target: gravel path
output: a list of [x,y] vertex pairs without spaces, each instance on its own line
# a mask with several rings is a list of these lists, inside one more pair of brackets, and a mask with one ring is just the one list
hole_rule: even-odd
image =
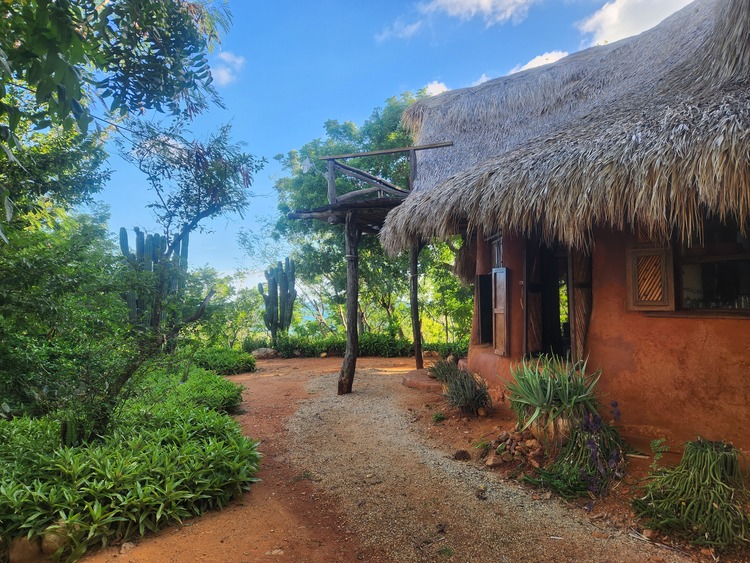
[[336,388],[335,375],[326,375],[311,379],[308,388],[309,396],[288,423],[291,461],[337,500],[359,539],[376,553],[379,561],[409,562],[414,561],[510,561],[594,561],[598,562],[645,561],[690,561],[679,554],[633,538],[621,530],[599,527],[582,513],[553,498],[549,500],[534,500],[530,491],[474,464],[453,460],[448,452],[429,443],[422,426],[412,422],[413,416],[393,401],[401,378],[358,371],[354,394],[341,397],[330,394]]

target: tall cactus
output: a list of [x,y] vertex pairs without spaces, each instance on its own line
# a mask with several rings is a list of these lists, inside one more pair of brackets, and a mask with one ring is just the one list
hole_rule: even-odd
[[182,277],[181,272],[187,271],[188,246],[189,242],[188,234],[184,235],[181,241],[177,242],[172,250],[168,253],[167,237],[154,234],[147,235],[137,227],[134,228],[135,236],[135,252],[131,252],[129,245],[129,236],[126,228],[122,227],[119,234],[121,252],[131,267],[137,272],[147,272],[156,273],[160,279],[157,288],[159,295],[153,295],[149,296],[141,294],[135,289],[128,290],[126,297],[128,305],[130,322],[135,325],[141,325],[150,324],[152,327],[163,319],[161,307],[156,308],[153,303],[161,303],[167,295],[179,292],[182,288]]
[[258,283],[258,289],[264,301],[265,307],[264,322],[272,337],[272,341],[276,344],[279,332],[286,333],[291,325],[294,302],[297,294],[295,288],[295,268],[293,260],[286,258],[285,263],[279,261],[276,266],[268,269],[265,273],[268,289],[268,294],[264,293],[263,282]]

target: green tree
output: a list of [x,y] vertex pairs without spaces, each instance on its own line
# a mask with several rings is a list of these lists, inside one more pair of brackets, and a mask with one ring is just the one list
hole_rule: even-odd
[[422,275],[420,281],[420,289],[423,333],[429,341],[443,341],[453,343],[467,338],[470,334],[474,303],[473,286],[464,285],[453,272],[455,254],[446,243],[436,243],[425,247],[420,256],[420,268]]
[[[114,380],[125,365],[134,360],[137,350],[127,325],[125,304],[121,296],[123,288],[119,262],[113,254],[113,245],[108,236],[104,214],[70,216],[59,210],[55,222],[40,229],[15,228],[9,231],[9,243],[0,247],[0,398],[16,410],[39,414],[59,409],[80,411],[89,407],[94,408],[102,402],[110,381]],[[14,221],[34,224],[34,219],[19,215]]]
[[[408,92],[398,97],[388,98],[385,107],[376,109],[360,128],[352,122],[326,121],[326,138],[313,140],[300,149],[276,157],[289,175],[276,180],[275,187],[278,194],[280,217],[275,226],[274,237],[285,239],[292,247],[299,279],[306,288],[301,289],[301,295],[315,295],[314,303],[308,305],[322,328],[344,324],[343,308],[345,299],[346,269],[342,229],[317,221],[290,221],[286,216],[289,211],[315,208],[327,204],[327,181],[318,158],[325,155],[363,152],[408,146],[412,143],[410,136],[400,125],[401,114],[417,97]],[[363,329],[374,328],[380,330],[386,327],[396,335],[403,331],[397,305],[408,286],[408,263],[405,257],[394,260],[386,257],[376,237],[363,237],[360,243],[361,323]],[[348,164],[375,174],[405,188],[409,172],[407,156],[395,154],[378,157],[363,157],[349,160]],[[342,194],[358,188],[357,180],[337,176],[337,193]],[[302,162],[314,162],[312,170],[306,170]]]
[[[228,25],[230,17],[223,3],[179,0],[57,0],[22,0],[2,3],[0,7],[0,112],[0,140],[14,143],[13,135],[22,118],[42,127],[51,123],[76,124],[85,132],[92,120],[91,107],[95,97],[103,98],[112,112],[123,114],[153,109],[194,114],[205,109],[207,99],[215,98],[206,54],[208,47],[218,41],[218,31]],[[19,106],[6,98],[7,88],[14,84],[32,93],[35,103],[33,110]]]
[[204,219],[232,213],[242,213],[250,201],[249,187],[253,176],[264,165],[262,161],[242,151],[240,146],[229,140],[229,127],[223,127],[205,142],[189,140],[180,122],[167,128],[145,125],[134,129],[138,134],[128,157],[147,175],[150,185],[156,196],[155,202],[148,205],[155,211],[156,218],[163,230],[162,243],[152,267],[144,270],[128,254],[126,261],[130,267],[132,287],[143,302],[150,304],[150,323],[134,323],[133,329],[137,332],[138,359],[125,367],[110,385],[111,397],[110,412],[114,409],[125,386],[146,360],[159,352],[165,343],[172,349],[180,331],[203,316],[216,290],[212,286],[194,310],[186,313],[179,288],[185,281],[179,279],[181,268],[174,268],[175,261],[184,269],[187,258],[185,248],[190,232],[202,228],[201,223]]
[[213,268],[204,267],[190,272],[187,277],[184,301],[184,309],[189,312],[196,309],[210,290],[214,289],[215,293],[201,318],[191,330],[193,337],[202,344],[232,348],[237,347],[245,338],[255,334],[263,334],[265,330],[263,319],[263,306],[262,299],[255,288],[237,286],[244,282],[244,275],[222,276]]
[[[6,222],[16,201],[40,194],[44,184],[25,181],[29,154],[23,154],[25,145],[36,146],[37,139],[29,136],[29,131],[61,126],[66,132],[77,128],[81,135],[77,143],[82,152],[100,153],[98,136],[85,136],[94,117],[93,108],[104,106],[103,124],[130,114],[141,114],[153,110],[192,116],[207,108],[209,102],[221,103],[212,86],[206,51],[218,41],[218,32],[229,24],[230,18],[224,2],[175,0],[19,0],[0,2],[0,165],[8,171],[8,161],[21,169],[0,177],[0,204],[5,208]],[[67,195],[92,193],[84,185]],[[73,137],[61,135],[67,148],[73,146]],[[57,183],[74,188],[75,183]],[[5,236],[0,227],[0,239]]]

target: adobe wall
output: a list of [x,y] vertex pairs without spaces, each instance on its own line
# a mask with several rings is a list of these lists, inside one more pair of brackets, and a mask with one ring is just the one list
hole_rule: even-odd
[[593,259],[593,304],[587,344],[590,355],[589,366],[603,368],[600,389],[619,404],[626,433],[628,426],[636,426],[654,438],[665,436],[679,443],[702,436],[708,439],[732,441],[740,449],[750,450],[750,319],[694,317],[690,318],[656,317],[649,313],[628,311],[626,307],[625,266],[626,239],[622,233],[602,230],[596,232]]
[[[590,369],[602,368],[599,390],[605,404],[616,399],[622,414],[621,427],[625,436],[639,437],[638,446],[664,436],[673,447],[700,435],[708,439],[730,441],[750,454],[750,319],[656,317],[646,313],[628,311],[626,307],[625,268],[626,239],[622,233],[602,230],[596,232],[593,256],[593,307],[587,342]],[[523,241],[506,237],[503,242],[504,258],[510,277],[510,313],[511,357],[503,358],[495,355],[491,345],[479,345],[475,314],[469,357],[469,369],[480,373],[496,391],[492,395],[497,397],[510,375],[510,365],[518,362],[523,355],[523,315],[522,304]],[[480,242],[478,250],[478,273],[490,273],[489,247]]]
[[[523,331],[524,324],[523,311],[520,305],[523,298],[523,278],[525,245],[523,239],[505,236],[503,240],[503,255],[504,265],[508,270],[508,286],[509,290],[508,309],[510,316],[510,357],[502,357],[495,354],[492,344],[479,344],[479,335],[477,303],[476,298],[468,360],[469,370],[482,374],[489,386],[500,390],[504,389],[504,381],[510,380],[510,366],[522,357],[524,348]],[[477,250],[477,274],[489,274],[492,270],[490,247],[480,235]]]

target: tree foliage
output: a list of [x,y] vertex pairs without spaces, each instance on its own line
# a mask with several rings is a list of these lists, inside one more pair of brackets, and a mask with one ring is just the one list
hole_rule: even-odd
[[[127,363],[133,360],[136,350],[126,322],[125,304],[121,296],[123,287],[119,263],[113,253],[103,216],[68,216],[63,213],[51,226],[40,229],[14,229],[9,232],[9,243],[0,247],[0,400],[6,402],[16,411],[25,411],[37,414],[60,409],[77,411],[95,406],[103,400],[110,383]],[[26,217],[19,216],[15,221],[21,221]]]
[[[29,160],[38,144],[33,132],[60,128],[65,131],[47,140],[61,139],[70,151],[67,158],[83,155],[80,161],[88,163],[101,158],[101,134],[87,135],[98,107],[102,123],[107,123],[129,114],[139,115],[152,110],[190,117],[206,109],[210,102],[221,103],[212,86],[206,50],[218,41],[218,32],[229,24],[230,16],[223,2],[176,0],[20,0],[0,2],[0,163],[0,202],[5,209],[6,222],[11,215],[14,202],[45,193],[45,187],[54,187],[71,186],[67,196],[91,194],[102,178],[92,178],[89,187],[63,182],[50,186],[33,178],[34,171],[45,172],[45,164]],[[54,154],[65,159],[64,153],[57,149]],[[0,238],[6,237],[0,227]]]
[[201,221],[230,213],[242,214],[248,205],[252,195],[249,190],[253,177],[262,167],[265,161],[243,151],[242,145],[231,140],[231,127],[227,125],[221,127],[205,141],[190,139],[184,120],[179,120],[163,128],[150,123],[132,123],[135,141],[131,149],[123,151],[125,158],[134,164],[145,174],[156,199],[147,206],[153,210],[155,217],[171,244],[178,240],[186,233],[201,227]]
[[[217,41],[219,28],[228,24],[229,16],[222,4],[213,5],[206,1],[168,0],[115,0],[104,2],[97,0],[22,0],[0,4],[0,117],[0,140],[14,144],[13,135],[22,119],[43,127],[56,123],[72,126],[75,122],[84,133],[93,119],[91,108],[95,100],[102,100],[113,113],[125,114],[153,109],[194,114],[206,108],[208,99],[217,99],[211,85],[211,77],[206,55],[208,46]],[[25,108],[5,98],[9,85],[18,85],[33,94],[33,108]]]
[[[316,208],[327,204],[327,179],[319,158],[326,155],[355,153],[412,146],[412,139],[400,122],[403,111],[424,93],[408,93],[389,98],[384,107],[376,109],[360,127],[353,123],[330,120],[325,123],[326,138],[312,140],[299,149],[276,157],[288,174],[274,183],[279,199],[280,217],[275,226],[273,236],[285,240],[292,246],[299,277],[303,285],[300,291],[310,315],[324,334],[344,325],[344,309],[346,282],[346,263],[342,228],[319,221],[299,221],[286,218],[289,211]],[[362,331],[383,332],[397,337],[412,333],[408,299],[409,267],[406,255],[395,259],[385,256],[377,237],[365,236],[360,241],[360,327]],[[432,338],[456,341],[468,335],[473,307],[471,289],[463,286],[450,272],[454,255],[444,243],[426,247],[420,258],[421,292],[423,315],[423,332]],[[406,153],[353,158],[346,163],[406,188],[408,184],[409,162]],[[360,188],[359,181],[337,175],[336,182],[337,193],[342,194]]]

